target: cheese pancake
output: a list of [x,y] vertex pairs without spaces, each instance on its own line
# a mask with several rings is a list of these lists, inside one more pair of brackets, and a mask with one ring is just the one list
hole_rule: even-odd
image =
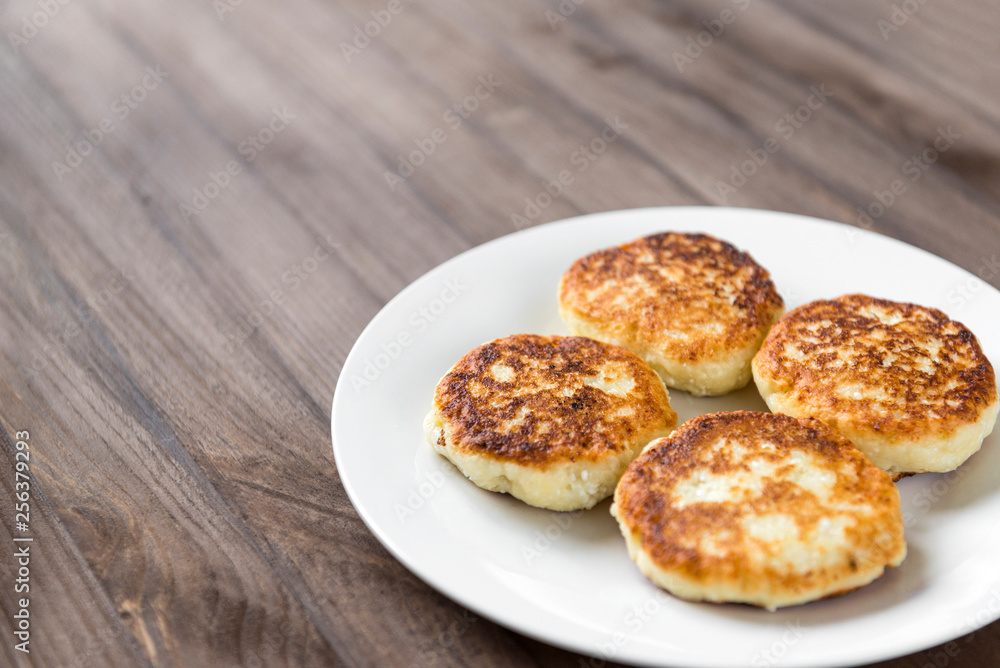
[[971,331],[935,309],[855,294],[828,300],[814,301],[789,312],[772,330],[753,362],[755,382],[771,411],[817,418],[845,435],[876,464],[897,477],[911,473],[952,471],[978,450],[995,425],[999,404],[994,370]]
[[771,326],[783,313],[783,302],[767,272],[747,254],[718,239],[702,234],[660,233],[597,252],[576,261],[563,275],[559,289],[560,314],[571,332],[626,347],[645,359],[662,377],[667,385],[701,396],[723,394],[746,385],[751,377],[750,362]]
[[610,495],[625,468],[651,440],[669,433],[676,427],[677,417],[670,405],[667,390],[655,372],[636,355],[622,348],[581,337],[546,336],[518,334],[487,343],[466,354],[440,381],[435,392],[433,409],[425,422],[425,435],[435,450],[453,462],[475,484],[492,491],[505,492],[533,506],[562,511],[589,508]]
[[906,554],[899,495],[889,475],[871,463],[846,438],[815,420],[761,412],[742,411],[704,415],[687,421],[669,437],[655,441],[629,466],[617,486],[611,512],[617,519],[633,560],[648,579],[682,599],[747,603],[773,610],[851,591],[880,577],[887,566],[899,566]]

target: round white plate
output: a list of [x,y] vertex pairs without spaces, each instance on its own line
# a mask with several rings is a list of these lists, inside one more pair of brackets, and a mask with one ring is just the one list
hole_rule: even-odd
[[[604,659],[657,667],[844,666],[873,662],[917,651],[969,633],[1000,616],[1000,438],[994,433],[979,452],[954,474],[927,474],[900,481],[909,553],[904,563],[871,585],[845,596],[770,613],[750,606],[686,603],[661,592],[644,578],[630,560],[606,501],[587,512],[563,514],[532,508],[510,497],[478,489],[423,441],[422,426],[437,381],[463,354],[483,342],[514,333],[568,334],[558,315],[556,292],[559,277],[577,257],[657,231],[706,231],[747,251],[770,272],[789,309],[815,299],[855,292],[938,307],[976,332],[989,358],[1000,362],[1000,293],[968,272],[922,250],[864,230],[796,215],[744,209],[692,207],[644,209],[589,215],[518,232],[465,252],[424,275],[387,304],[360,336],[344,364],[332,406],[333,447],[341,479],[359,514],[379,540],[419,578],[471,610],[528,636],[590,655],[595,667]],[[721,398],[699,398],[671,389],[671,401],[681,420],[718,410],[767,409],[752,385]]]

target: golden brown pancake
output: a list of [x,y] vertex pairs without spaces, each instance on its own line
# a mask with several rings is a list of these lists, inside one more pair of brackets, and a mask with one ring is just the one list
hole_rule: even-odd
[[484,344],[465,355],[440,381],[435,392],[433,410],[425,422],[426,439],[479,487],[508,493],[531,505],[557,510],[588,508],[610,495],[623,470],[650,440],[669,433],[678,423],[663,383],[644,361],[625,349],[585,338],[518,334]]
[[663,377],[665,384],[698,395],[719,395],[744,386],[751,380],[750,362],[773,323],[780,317],[784,305],[767,272],[747,254],[718,239],[702,234],[660,233],[580,258],[563,275],[559,290],[560,313],[571,332],[626,347],[644,359]]
[[659,586],[684,599],[717,602],[742,602],[773,609],[844,593],[864,585],[881,576],[886,566],[898,566],[906,555],[899,495],[889,475],[867,460],[847,439],[816,420],[759,412],[741,411],[704,415],[687,421],[670,436],[653,442],[627,469],[616,488],[612,514],[617,518],[632,558],[644,574]]
[[964,325],[931,308],[854,294],[831,300],[814,301],[791,311],[773,328],[753,362],[753,372],[758,389],[772,411],[816,418],[845,435],[877,465],[898,477],[904,474],[953,470],[978,450],[995,423],[999,405],[994,371],[974,335]]

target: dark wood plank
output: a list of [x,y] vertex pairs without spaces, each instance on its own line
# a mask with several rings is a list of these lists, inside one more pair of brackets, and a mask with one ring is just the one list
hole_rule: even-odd
[[[520,636],[472,615],[419,582],[382,548],[355,514],[340,484],[330,448],[329,406],[342,361],[371,316],[410,281],[460,251],[516,230],[515,213],[536,224],[588,212],[649,205],[724,204],[798,212],[862,225],[916,244],[973,271],[993,266],[1000,236],[1000,16],[986,0],[926,5],[886,38],[878,21],[891,18],[893,0],[801,3],[786,0],[583,3],[554,26],[545,12],[560,10],[557,1],[408,3],[371,43],[347,59],[341,47],[384,1],[234,3],[220,16],[217,2],[75,2],[62,5],[33,36],[0,51],[0,419],[8,434],[27,428],[32,433],[33,541],[32,655],[3,646],[5,665],[579,665],[581,657]],[[1000,625],[994,624],[950,645],[879,664],[885,668],[992,665],[1000,656]],[[737,8],[735,21],[688,63],[674,58],[722,11]],[[622,132],[604,154],[581,170],[571,156],[616,117]],[[732,183],[731,171],[773,136],[781,148],[743,184]],[[956,139],[912,182],[906,164],[950,127]],[[15,0],[0,10],[4,26],[15,35],[41,10],[36,0]],[[526,202],[566,168],[575,179],[551,205],[534,214]],[[902,178],[907,190],[882,216],[861,217],[880,191]],[[17,607],[7,560],[0,606],[11,629]],[[399,162],[439,138],[411,175],[394,178]],[[818,90],[829,92],[797,127],[786,122]],[[11,504],[0,511],[11,544]],[[10,476],[3,478],[4,499],[14,495]],[[13,469],[13,451],[4,445],[4,466]],[[457,114],[478,88],[486,94]]]

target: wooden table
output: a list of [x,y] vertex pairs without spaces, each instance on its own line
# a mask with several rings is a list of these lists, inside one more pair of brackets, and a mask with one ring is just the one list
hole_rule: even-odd
[[[804,213],[873,229],[935,253],[1000,285],[1000,7],[994,2],[732,0],[604,3],[595,0],[256,2],[245,1],[11,0],[0,9],[5,42],[0,53],[0,411],[7,435],[28,431],[30,451],[30,529],[14,529],[15,445],[5,443],[2,516],[7,545],[30,546],[30,655],[15,650],[17,565],[10,549],[2,554],[4,635],[0,664],[45,666],[360,665],[579,666],[580,657],[521,636],[468,613],[417,580],[370,535],[343,492],[330,448],[329,407],[343,359],[366,323],[391,297],[421,274],[463,250],[523,227],[588,212],[653,205],[724,204]],[[1000,662],[1000,623],[954,643],[878,665],[982,667]],[[537,196],[565,170],[574,177],[552,201]],[[440,633],[457,621],[460,631],[443,647]]]

